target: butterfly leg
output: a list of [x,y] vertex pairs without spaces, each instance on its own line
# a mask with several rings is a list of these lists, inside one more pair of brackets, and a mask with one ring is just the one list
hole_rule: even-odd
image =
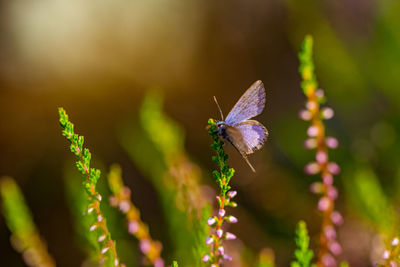
[[243,157],[247,164],[249,165],[253,172],[256,172],[254,168],[248,159],[246,155],[242,154]]

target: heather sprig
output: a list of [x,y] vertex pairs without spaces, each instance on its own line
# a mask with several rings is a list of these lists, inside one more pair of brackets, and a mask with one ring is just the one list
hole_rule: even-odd
[[[83,147],[84,137],[74,133],[74,125],[69,121],[68,116],[63,108],[59,108],[60,124],[63,129],[62,133],[70,143],[70,151],[75,154],[77,160],[76,165],[78,169],[84,177],[83,185],[88,195],[88,203],[87,214],[94,214],[96,218],[96,222],[88,230],[97,232],[98,236],[97,240],[101,247],[101,250],[98,256],[101,264],[107,263],[106,262],[109,258],[114,266],[121,266],[124,264],[120,264],[115,245],[115,241],[112,240],[111,235],[107,227],[106,220],[100,208],[100,205],[102,197],[96,190],[96,186],[97,182],[100,177],[100,170],[90,167],[91,155],[90,151],[86,148]],[[109,254],[109,257],[105,256]]]
[[7,225],[11,232],[11,236],[10,240],[15,250],[22,253],[25,263],[29,266],[51,267],[56,265],[53,259],[49,254],[47,250],[47,246],[43,239],[41,238],[35,225],[30,211],[25,201],[23,194],[15,181],[9,177],[3,177],[0,181],[0,192],[2,203],[2,209]]
[[224,142],[221,141],[217,133],[217,127],[213,119],[209,119],[208,124],[208,132],[213,140],[213,144],[211,146],[217,155],[212,157],[212,160],[217,163],[220,171],[214,170],[213,175],[220,189],[220,193],[217,197],[218,207],[218,214],[209,218],[208,221],[208,225],[214,229],[214,233],[207,237],[206,242],[210,247],[210,254],[203,255],[203,261],[211,264],[212,267],[220,266],[220,263],[224,260],[231,260],[231,257],[225,253],[223,245],[223,240],[231,240],[236,239],[235,235],[229,232],[224,232],[222,226],[224,222],[236,223],[237,219],[233,215],[227,216],[225,208],[228,207],[235,207],[238,205],[231,199],[236,195],[236,191],[230,191],[231,187],[229,185],[230,180],[234,174],[234,169],[229,167],[227,163],[228,157],[223,148]]
[[131,190],[123,184],[123,181],[121,175],[121,169],[119,165],[113,164],[111,167],[108,177],[108,183],[113,195],[110,198],[111,206],[118,207],[121,212],[125,215],[127,220],[128,232],[139,240],[140,244],[140,248],[142,252],[153,266],[158,267],[164,267],[164,261],[161,257],[162,244],[158,241],[154,241],[149,234],[149,227],[140,219],[140,212],[131,201]]
[[399,237],[396,237],[392,239],[390,246],[391,247],[387,249],[383,252],[382,259],[386,262],[382,265],[377,265],[380,266],[388,267],[397,266],[400,262],[400,241]]
[[305,267],[316,266],[311,264],[311,261],[314,255],[313,251],[309,249],[309,244],[310,238],[309,238],[307,229],[306,224],[304,221],[300,221],[298,224],[296,231],[296,236],[295,240],[297,249],[295,251],[295,255],[296,261],[295,261],[291,263],[291,267]]
[[328,107],[320,108],[320,105],[326,101],[323,89],[317,89],[317,84],[312,56],[313,46],[313,40],[311,36],[306,36],[301,50],[299,54],[300,65],[299,69],[302,79],[301,85],[304,93],[307,96],[306,109],[300,111],[300,118],[311,123],[307,131],[308,138],[305,142],[304,146],[308,149],[316,149],[316,160],[310,163],[305,166],[305,173],[312,175],[320,173],[323,182],[316,182],[311,185],[311,192],[321,195],[318,204],[318,208],[322,213],[322,224],[320,237],[318,259],[317,264],[324,266],[332,266],[337,263],[333,255],[337,255],[341,253],[342,248],[336,239],[336,234],[335,225],[340,225],[343,221],[342,215],[334,209],[334,202],[338,195],[338,191],[333,184],[333,176],[339,174],[340,170],[339,166],[334,162],[329,162],[328,148],[335,149],[338,145],[337,138],[325,136],[325,127],[323,121],[333,117],[334,111]]

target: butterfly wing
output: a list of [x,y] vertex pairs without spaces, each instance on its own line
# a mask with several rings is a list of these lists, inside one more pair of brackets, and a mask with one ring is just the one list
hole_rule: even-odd
[[228,139],[232,144],[241,154],[246,161],[255,173],[255,171],[252,166],[248,160],[246,156],[261,148],[264,144],[268,136],[268,132],[266,128],[262,124],[257,121],[253,120],[246,120],[233,126],[227,126],[226,131]]
[[258,80],[251,85],[241,97],[229,113],[226,118],[225,122],[230,125],[234,125],[243,121],[251,118],[260,114],[263,110],[265,106],[266,99],[266,95],[264,87],[262,81]]

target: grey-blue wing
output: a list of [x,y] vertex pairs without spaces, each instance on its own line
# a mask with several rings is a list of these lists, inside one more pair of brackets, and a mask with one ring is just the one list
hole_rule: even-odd
[[251,118],[260,114],[263,110],[265,106],[266,99],[266,95],[264,87],[262,81],[258,80],[251,85],[241,97],[229,113],[226,118],[225,122],[230,125],[234,125],[243,121]]

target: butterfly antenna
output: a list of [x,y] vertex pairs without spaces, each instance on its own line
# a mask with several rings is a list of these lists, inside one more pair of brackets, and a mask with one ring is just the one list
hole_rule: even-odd
[[219,109],[222,121],[224,121],[224,117],[221,109],[215,96],[214,95],[214,100],[217,105],[218,109]]
[[254,173],[256,172],[254,168],[246,156],[243,156],[244,159],[250,167]]

